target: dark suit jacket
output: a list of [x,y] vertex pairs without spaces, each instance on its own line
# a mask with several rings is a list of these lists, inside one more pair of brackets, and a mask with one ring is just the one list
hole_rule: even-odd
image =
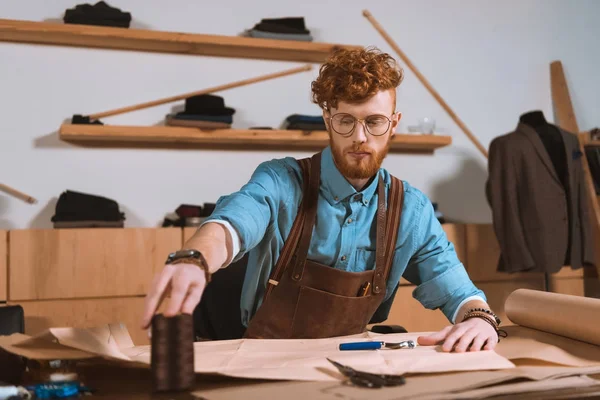
[[[501,254],[497,269],[504,272],[531,271],[554,273],[567,264],[576,269],[594,263],[592,232],[589,197],[585,188],[581,155],[577,137],[560,129],[566,155],[566,169],[568,176],[561,180],[538,133],[526,124],[519,123],[515,131],[495,138],[490,144],[488,164],[489,176],[486,186],[487,199],[492,209],[494,230],[500,246]],[[560,181],[568,182],[566,189]]]

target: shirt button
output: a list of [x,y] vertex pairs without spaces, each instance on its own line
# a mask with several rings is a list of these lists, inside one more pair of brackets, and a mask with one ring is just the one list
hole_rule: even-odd
[[346,260],[346,256],[344,254],[341,258],[342,261],[345,261]]
[[348,218],[348,223],[352,223],[353,220],[350,218],[349,220]]

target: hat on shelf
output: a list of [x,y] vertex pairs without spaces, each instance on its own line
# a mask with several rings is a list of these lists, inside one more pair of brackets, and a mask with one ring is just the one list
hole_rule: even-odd
[[87,4],[88,3],[78,5],[73,8],[66,10],[62,21],[67,24],[75,24],[121,27],[129,28],[132,18],[131,13],[122,11],[116,7],[112,7],[103,1],[99,1],[95,5]]
[[185,99],[185,107],[184,111],[177,114],[186,115],[201,115],[224,116],[230,116],[235,113],[235,109],[226,106],[223,97],[209,94],[192,96]]
[[296,34],[310,34],[310,31],[306,29],[304,17],[286,17],[282,18],[265,18],[260,20],[262,21],[254,25],[253,29],[266,32]]
[[67,190],[60,195],[55,208],[55,213],[51,218],[55,228],[82,227],[123,227],[125,218],[125,214],[120,211],[118,203],[114,200],[106,197],[73,191]]

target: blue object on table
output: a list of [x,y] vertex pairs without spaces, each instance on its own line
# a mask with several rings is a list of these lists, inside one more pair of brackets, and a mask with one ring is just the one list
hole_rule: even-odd
[[27,386],[26,389],[34,393],[37,399],[56,399],[73,397],[81,393],[89,392],[89,389],[75,381],[64,381],[66,382],[43,383]]
[[343,343],[339,345],[339,350],[375,350],[380,349],[384,347],[392,349],[403,349],[405,348],[410,349],[415,348],[416,344],[413,340],[404,341],[395,343],[391,343],[380,341],[373,341],[357,342]]

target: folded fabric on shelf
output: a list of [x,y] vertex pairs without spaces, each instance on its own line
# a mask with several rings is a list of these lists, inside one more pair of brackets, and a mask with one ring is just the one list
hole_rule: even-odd
[[60,195],[55,208],[55,213],[51,218],[55,228],[80,227],[124,227],[125,214],[119,210],[119,206],[117,202],[109,198],[68,190],[67,190]]
[[110,6],[105,1],[100,1],[93,5],[87,3],[78,5],[73,8],[66,10],[62,21],[67,24],[77,24],[119,27],[129,28],[132,18],[131,13],[122,11],[118,8]]
[[278,33],[266,32],[254,29],[251,29],[247,31],[246,30],[247,36],[256,38],[271,39],[283,40],[304,41],[313,42],[313,37],[309,34],[300,34],[282,33]]
[[161,227],[169,227],[173,226],[177,227],[192,226],[199,226],[205,218],[211,215],[216,205],[215,203],[203,203],[203,205],[182,204],[176,209],[174,215],[166,216]]
[[287,125],[286,128],[288,130],[294,130],[315,131],[322,131],[327,130],[326,126],[325,124],[321,124],[305,123],[297,122],[299,123],[292,123]]
[[322,115],[314,115],[296,114],[292,114],[287,117],[286,118],[286,122],[293,123],[297,122],[308,123],[320,123],[324,124],[324,120]]
[[308,130],[312,131],[319,130],[326,130],[326,126],[322,115],[312,115],[296,114],[292,114],[285,118],[284,125],[285,129],[290,130]]
[[169,126],[190,127],[194,127],[204,129],[231,129],[231,124],[226,122],[212,121],[203,120],[199,119],[187,118],[177,118],[175,115],[169,114],[166,119],[166,125]]
[[190,121],[203,121],[224,123],[228,124],[232,124],[233,120],[232,116],[224,115],[219,115],[197,114],[188,114],[180,112],[175,114],[168,114],[167,118]]
[[71,123],[74,124],[90,124],[105,125],[99,120],[90,120],[90,116],[84,116],[80,114],[76,114],[72,116]]

